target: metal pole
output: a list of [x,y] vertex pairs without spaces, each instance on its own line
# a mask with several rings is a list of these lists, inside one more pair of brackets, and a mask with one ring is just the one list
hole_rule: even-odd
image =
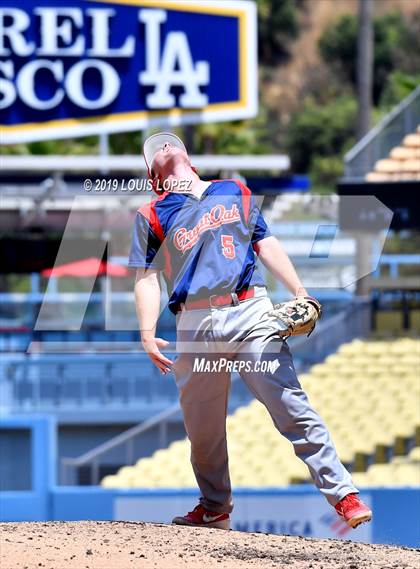
[[373,60],[374,38],[372,21],[373,5],[372,0],[359,0],[358,38],[357,39],[357,82],[358,100],[359,104],[358,109],[357,136],[359,140],[368,132],[371,126],[372,91],[373,77]]
[[99,150],[101,157],[107,157],[109,154],[109,135],[106,133],[101,133],[99,136]]
[[99,481],[99,463],[96,461],[92,463],[91,472],[91,481],[92,485],[98,485]]
[[[372,20],[373,4],[372,0],[359,0],[358,34],[357,43],[357,81],[358,103],[357,132],[358,141],[370,130],[371,124],[372,93],[373,75],[373,40],[374,42]],[[371,241],[374,235],[364,234],[359,234],[356,239],[356,253],[357,257],[356,262],[358,274],[365,274],[369,272],[370,259],[371,253]],[[356,294],[362,296],[368,294],[368,277],[358,279],[356,287]],[[371,162],[368,151],[365,152],[362,168],[363,174],[366,174],[371,166]]]
[[[101,159],[101,161],[106,161],[106,159],[109,155],[109,137],[108,133],[101,133],[99,136],[99,152]],[[106,168],[101,168],[100,171],[101,174],[108,174],[109,170]]]
[[132,465],[134,462],[134,438],[132,438],[127,441],[126,446],[126,464]]
[[167,444],[167,421],[162,421],[160,425],[159,426],[159,448],[165,448]]

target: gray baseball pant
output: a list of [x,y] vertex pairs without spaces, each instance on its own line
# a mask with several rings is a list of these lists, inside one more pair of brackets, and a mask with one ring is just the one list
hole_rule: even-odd
[[[175,380],[179,391],[186,431],[191,443],[191,462],[201,494],[200,502],[208,511],[221,512],[231,512],[233,508],[232,494],[229,474],[226,432],[226,417],[231,374],[227,371],[194,371],[194,359],[204,358],[212,364],[223,358],[246,361],[249,365],[240,371],[240,375],[256,398],[265,405],[278,431],[292,443],[295,453],[307,466],[316,486],[332,506],[348,494],[359,492],[352,483],[350,474],[341,463],[324,422],[311,405],[297,378],[290,349],[278,334],[281,324],[265,315],[273,306],[264,287],[256,287],[254,298],[240,302],[235,306],[194,310],[184,310],[177,315],[177,358],[174,365]],[[280,364],[274,373],[255,371],[254,362],[272,361],[276,359]]]

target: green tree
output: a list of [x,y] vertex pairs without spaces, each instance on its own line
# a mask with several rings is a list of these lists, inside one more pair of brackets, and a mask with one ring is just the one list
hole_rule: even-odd
[[292,160],[292,169],[296,172],[309,172],[316,157],[332,157],[342,155],[354,142],[354,133],[357,110],[357,104],[355,99],[351,97],[341,97],[323,105],[319,105],[310,100],[306,101],[302,109],[295,113],[292,117],[286,140],[286,148]]
[[194,146],[193,150],[195,153],[222,154],[257,154],[268,153],[272,151],[267,125],[269,121],[267,109],[261,105],[258,116],[254,119],[221,123],[210,123],[196,126],[194,133]]
[[322,193],[330,193],[334,191],[336,186],[337,181],[343,174],[344,168],[343,155],[329,156],[320,156],[316,155],[313,159],[310,171],[310,177],[312,184],[313,192],[317,194]]
[[24,144],[5,145],[1,147],[0,154],[7,155],[23,155],[27,154],[36,155],[77,155],[96,154],[98,151],[98,136],[89,136],[87,137],[71,139],[53,140],[38,141]]
[[298,36],[299,30],[298,9],[304,4],[304,0],[256,0],[258,12],[258,32],[259,54],[261,63],[268,65],[273,65],[287,57],[290,41],[294,39]]
[[408,74],[401,71],[393,71],[388,78],[387,84],[382,93],[380,101],[380,106],[383,111],[390,110],[410,94],[420,83],[420,73],[414,74]]
[[420,70],[420,8],[411,14],[409,18],[405,16],[405,31],[401,43],[395,46],[395,54],[394,58],[395,62],[395,69],[407,74],[418,74]]
[[[399,12],[390,12],[374,19],[374,64],[373,97],[374,103],[377,104],[390,74],[402,64],[409,65],[409,60],[413,57],[413,53],[406,53],[400,47],[407,44],[415,46],[416,36],[403,14]],[[328,28],[321,37],[319,43],[319,49],[323,60],[337,73],[355,87],[356,83],[357,24],[357,16],[346,14],[333,25]]]

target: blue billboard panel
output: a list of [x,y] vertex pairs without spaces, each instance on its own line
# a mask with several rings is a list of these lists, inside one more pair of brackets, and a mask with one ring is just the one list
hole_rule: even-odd
[[168,1],[126,0],[61,0],[54,5],[50,0],[22,0],[18,3],[0,0],[0,123],[2,144],[100,133],[136,130],[160,125],[173,126],[181,124],[229,120],[256,116],[257,104],[256,9],[254,2],[245,0],[191,2],[179,0]]

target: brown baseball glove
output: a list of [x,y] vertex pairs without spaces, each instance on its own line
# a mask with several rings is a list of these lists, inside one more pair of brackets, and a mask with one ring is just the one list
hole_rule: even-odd
[[274,305],[273,309],[268,312],[268,316],[278,319],[285,329],[279,332],[280,336],[285,338],[292,336],[307,334],[308,337],[314,329],[316,324],[322,313],[322,309],[321,305],[315,298],[307,296],[294,298],[290,301]]

